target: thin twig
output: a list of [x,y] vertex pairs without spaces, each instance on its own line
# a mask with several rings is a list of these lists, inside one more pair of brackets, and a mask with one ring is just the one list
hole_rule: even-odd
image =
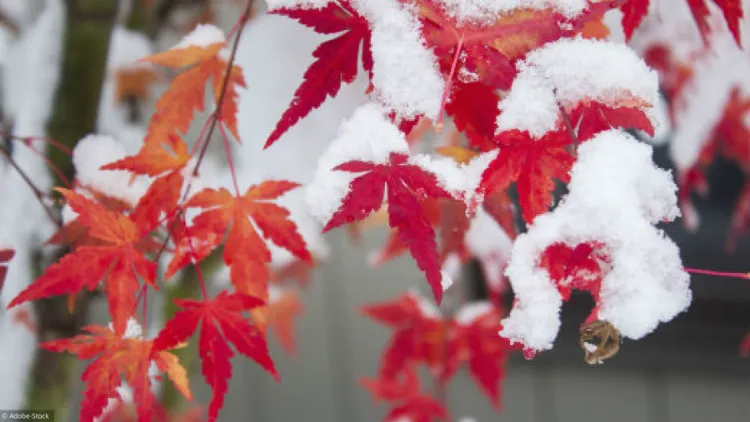
[[0,152],[5,156],[9,163],[20,176],[31,190],[38,201],[41,204],[51,221],[57,225],[58,229],[62,229],[62,223],[57,217],[55,213],[44,200],[45,195],[35,184],[24,170],[18,166],[18,165],[13,159],[6,148],[0,145]]

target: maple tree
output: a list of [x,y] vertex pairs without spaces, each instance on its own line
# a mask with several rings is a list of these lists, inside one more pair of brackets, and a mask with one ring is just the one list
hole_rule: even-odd
[[[356,109],[318,163],[318,172],[312,183],[269,178],[241,189],[230,148],[232,138],[241,145],[238,116],[240,94],[247,86],[242,68],[234,62],[240,36],[251,14],[250,2],[228,37],[208,23],[214,13],[207,8],[176,47],[139,60],[150,67],[118,72],[117,102],[131,96],[144,97],[159,68],[174,73],[168,88],[157,100],[139,151],[105,163],[96,171],[128,173],[129,187],[138,181],[147,185],[136,201],[76,179],[68,188],[56,188],[72,215],[47,243],[67,245],[72,249],[8,303],[8,309],[51,296],[68,295],[71,309],[81,291],[102,291],[106,297],[112,327],[89,325],[83,335],[41,343],[42,348],[93,360],[81,376],[86,385],[79,419],[83,421],[120,417],[144,421],[169,419],[153,392],[153,365],[190,401],[187,369],[175,353],[195,340],[203,377],[212,390],[207,420],[218,420],[232,373],[231,359],[239,352],[279,380],[267,343],[268,329],[273,329],[287,353],[296,351],[293,324],[304,308],[289,279],[304,288],[317,261],[282,197],[304,187],[314,199],[310,207],[326,232],[347,225],[355,234],[372,219],[386,222],[392,232],[374,260],[378,264],[408,251],[424,275],[435,302],[441,306],[462,263],[480,260],[493,300],[445,309],[414,293],[362,308],[362,314],[394,330],[375,379],[361,380],[376,400],[391,404],[386,420],[434,421],[450,419],[444,400],[424,391],[415,372],[421,364],[428,368],[438,389],[444,388],[464,363],[479,390],[499,409],[505,362],[513,351],[523,349],[528,357],[551,347],[559,327],[559,306],[576,290],[589,292],[596,303],[584,324],[637,340],[685,309],[691,296],[676,246],[653,226],[677,217],[676,201],[687,207],[690,190],[702,184],[704,168],[719,152],[739,162],[747,176],[750,159],[746,118],[750,103],[740,89],[733,90],[696,163],[679,176],[680,198],[670,176],[653,166],[649,150],[624,133],[625,128],[655,136],[658,79],[630,47],[605,41],[609,33],[603,14],[619,8],[626,40],[633,37],[649,9],[649,0],[591,0],[575,11],[554,2],[487,6],[468,0],[268,1],[270,11],[330,37],[313,51],[313,61],[263,147],[282,148],[287,131],[358,78],[366,78],[368,103]],[[189,267],[195,268],[202,298],[174,300],[179,309],[150,340],[135,328],[148,323],[147,297]],[[663,46],[649,46],[645,61],[668,78],[661,82],[669,99],[676,99],[694,75]],[[213,134],[219,131],[231,177],[231,186],[202,186],[197,180]],[[231,285],[214,294],[200,265],[220,253]],[[651,264],[650,255],[662,258],[662,271],[649,279],[653,285],[630,284],[617,309],[618,285]],[[739,23],[744,14],[738,0],[716,0],[734,42],[741,43]],[[689,7],[703,41],[708,44],[713,34],[706,0],[689,1]],[[423,136],[432,126],[450,136],[434,149],[440,160],[423,152]],[[196,113],[204,111],[207,89],[211,99],[210,113],[195,143],[187,140]],[[744,231],[750,224],[747,183],[733,225]],[[623,321],[622,314],[640,305],[647,311],[640,324]],[[0,247],[0,287],[14,252]],[[272,267],[274,247],[293,256],[284,268]],[[511,287],[517,298],[508,312],[498,300]],[[633,253],[631,235],[648,242],[646,255]],[[561,183],[571,191],[556,205],[554,191]],[[200,408],[178,416],[184,420],[199,420]],[[131,406],[124,403],[121,386],[132,389]],[[630,202],[619,210],[616,195],[628,196]],[[626,228],[608,223],[617,212]],[[605,187],[588,182],[601,176]],[[407,57],[414,66],[399,65]]]

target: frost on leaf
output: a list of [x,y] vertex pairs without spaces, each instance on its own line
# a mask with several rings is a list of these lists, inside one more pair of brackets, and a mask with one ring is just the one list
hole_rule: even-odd
[[[606,131],[580,147],[578,159],[571,172],[570,192],[556,209],[537,218],[527,232],[516,239],[506,273],[516,295],[516,302],[508,318],[504,320],[501,335],[532,350],[550,349],[560,326],[559,312],[563,298],[560,281],[552,279],[555,275],[549,265],[541,263],[545,250],[557,244],[565,244],[575,254],[580,245],[589,243],[576,260],[563,263],[569,267],[567,276],[585,280],[585,268],[601,269],[599,293],[594,316],[599,320],[609,322],[626,337],[638,340],[655,329],[660,322],[667,322],[690,305],[689,275],[683,270],[677,247],[654,224],[675,219],[679,214],[676,204],[675,186],[669,172],[656,168],[651,159],[651,148],[620,132]],[[589,284],[584,287],[590,291],[594,287]],[[568,283],[567,287],[579,287]]]

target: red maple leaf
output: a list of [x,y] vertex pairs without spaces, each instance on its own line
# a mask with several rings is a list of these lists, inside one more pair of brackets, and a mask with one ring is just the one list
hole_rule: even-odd
[[144,257],[137,245],[143,236],[135,222],[127,216],[108,209],[95,202],[69,190],[58,188],[74,211],[78,213],[77,221],[88,230],[88,235],[102,244],[95,246],[82,246],[47,268],[37,280],[21,292],[8,305],[8,309],[25,302],[55,295],[76,293],[85,288],[91,291],[95,290],[101,281],[105,281],[107,300],[115,331],[119,336],[124,333],[127,320],[131,316],[136,303],[136,292],[141,288],[139,278],[156,288],[154,281],[156,277],[156,265]]
[[280,9],[270,12],[292,18],[322,34],[341,34],[320,44],[312,54],[316,59],[305,72],[303,81],[294,94],[294,98],[266,142],[265,148],[270,146],[300,120],[322,104],[326,99],[337,95],[342,85],[352,83],[357,77],[360,46],[362,46],[362,63],[365,70],[371,74],[373,63],[370,47],[370,34],[367,20],[361,16],[345,1],[331,3],[320,9]]
[[183,342],[193,335],[200,323],[201,331],[199,339],[199,353],[202,363],[202,373],[207,383],[212,387],[213,396],[208,408],[209,422],[215,421],[222,406],[232,372],[230,360],[235,355],[227,343],[232,343],[238,352],[252,359],[278,380],[278,375],[269,354],[265,338],[242,313],[264,305],[263,300],[240,293],[229,293],[223,291],[212,300],[176,300],[175,303],[183,309],[175,314],[174,318],[168,321],[163,329],[154,340],[154,348],[161,350],[171,348]]
[[603,249],[603,244],[596,242],[585,242],[572,247],[562,243],[555,243],[546,248],[541,256],[539,265],[547,270],[551,278],[555,283],[564,300],[568,300],[573,290],[588,291],[592,296],[596,305],[588,319],[595,318],[598,310],[599,295],[603,273],[603,265],[608,262],[608,257],[599,251]]
[[455,325],[451,322],[445,322],[436,315],[427,314],[423,311],[419,302],[420,298],[412,294],[407,293],[392,301],[362,307],[361,312],[365,315],[394,329],[394,333],[383,355],[380,376],[384,378],[392,378],[397,376],[407,369],[412,363],[425,363],[441,382],[445,382],[450,379],[457,369],[459,365],[457,350],[447,343],[455,331]]
[[501,337],[497,334],[501,328],[500,322],[502,315],[495,307],[491,307],[486,311],[478,316],[471,322],[461,328],[459,340],[459,359],[467,361],[469,373],[483,393],[490,399],[495,407],[500,407],[501,387],[501,382],[505,375],[505,364],[511,351],[511,347],[507,339]]
[[40,347],[53,352],[67,352],[77,355],[80,360],[95,359],[82,374],[82,379],[86,384],[79,418],[81,422],[95,421],[105,409],[110,398],[120,398],[116,388],[120,386],[123,378],[133,390],[133,400],[137,409],[138,422],[151,421],[152,408],[156,403],[151,388],[151,381],[148,371],[153,361],[162,372],[166,372],[177,388],[188,400],[192,399],[188,384],[187,374],[176,356],[162,348],[155,347],[153,343],[139,338],[123,338],[108,328],[94,325],[83,327],[89,334],[79,335],[69,339],[63,339],[41,343]]
[[401,240],[408,247],[418,266],[425,274],[437,302],[441,303],[443,292],[441,282],[442,278],[434,231],[429,221],[425,216],[420,205],[420,200],[428,197],[435,198],[451,198],[451,194],[438,185],[436,176],[415,165],[409,164],[407,154],[391,153],[388,164],[378,164],[360,161],[351,161],[337,166],[334,170],[356,173],[364,173],[351,182],[349,193],[345,196],[339,209],[333,215],[325,227],[324,232],[336,227],[362,219],[380,208],[387,188],[387,197],[389,224],[391,228],[397,229]]
[[635,31],[647,13],[650,5],[650,0],[627,0],[621,5],[621,10],[623,14],[622,19],[622,24],[626,38],[626,40],[630,40],[634,31]]
[[[627,0],[620,6],[623,13],[622,23],[627,41],[631,38],[632,34],[638,27],[648,11],[651,0]],[[740,21],[744,15],[742,8],[742,0],[713,0],[713,3],[717,5],[722,12],[729,29],[738,45],[741,45]],[[706,43],[711,29],[708,20],[710,13],[706,0],[686,0],[703,39]]]
[[390,378],[362,379],[361,384],[372,393],[376,402],[383,401],[390,403],[394,406],[385,418],[385,422],[393,422],[405,420],[416,422],[426,422],[450,420],[448,413],[441,403],[432,397],[420,391],[419,381],[415,372],[411,369],[403,373],[403,382],[399,381],[398,377]]
[[443,318],[438,315],[425,311],[419,303],[420,299],[412,294],[405,294],[392,301],[363,307],[360,311],[369,317],[395,330],[383,356],[379,377],[383,379],[394,379],[409,371],[414,364],[425,364],[440,383],[448,383],[463,362],[467,362],[470,374],[483,393],[485,393],[496,407],[500,405],[500,383],[504,375],[504,366],[511,349],[508,341],[497,335],[500,328],[501,315],[498,309],[488,304],[487,306],[475,304],[469,306],[482,306],[469,318]]
[[445,107],[447,114],[453,118],[453,122],[458,130],[465,134],[469,142],[469,145],[482,151],[486,151],[493,146],[491,142],[496,132],[497,106],[500,98],[496,91],[491,86],[478,82],[466,83],[454,82],[453,86],[454,92],[450,102]]
[[569,181],[569,171],[575,161],[573,156],[564,147],[570,143],[570,137],[565,130],[549,132],[539,139],[533,139],[527,131],[512,130],[500,133],[494,139],[499,148],[499,154],[488,166],[482,175],[478,193],[487,194],[507,188],[511,182],[516,181],[522,215],[526,222],[531,223],[536,216],[547,211],[552,203],[552,191],[555,187],[553,177],[565,183]]
[[572,126],[578,127],[577,134],[577,139],[582,142],[590,139],[599,133],[613,128],[632,129],[637,129],[646,133],[651,136],[654,136],[654,128],[651,121],[642,109],[636,106],[632,107],[627,106],[615,107],[594,101],[581,103],[570,114]]
[[266,243],[256,231],[256,225],[265,238],[290,252],[297,257],[307,262],[312,262],[312,258],[303,239],[297,230],[295,223],[289,219],[289,211],[271,201],[300,185],[286,181],[266,181],[258,185],[251,186],[243,195],[235,196],[227,190],[207,188],[194,195],[184,206],[204,209],[192,220],[192,225],[178,244],[173,258],[169,265],[166,276],[169,277],[184,266],[197,259],[191,254],[200,248],[202,257],[206,256],[227,235],[223,253],[224,260],[230,269],[230,280],[238,292],[258,297],[265,301],[268,299],[267,282],[269,277],[267,265],[271,260],[271,254]]

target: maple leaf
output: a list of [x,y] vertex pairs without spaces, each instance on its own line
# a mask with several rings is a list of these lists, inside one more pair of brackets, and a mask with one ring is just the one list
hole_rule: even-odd
[[270,13],[286,16],[323,34],[341,34],[320,44],[313,53],[315,60],[305,72],[303,81],[295,93],[292,101],[266,142],[264,147],[268,148],[294,125],[323,103],[327,97],[333,97],[337,95],[342,85],[352,83],[357,77],[360,45],[362,49],[362,61],[364,69],[368,72],[372,72],[373,61],[370,49],[370,34],[367,20],[356,12],[346,1],[330,3],[319,9],[278,9]]
[[536,216],[547,211],[552,202],[551,192],[555,188],[553,177],[566,183],[570,180],[568,173],[574,162],[574,157],[564,148],[570,141],[569,135],[563,130],[549,132],[539,139],[533,139],[527,131],[512,130],[500,133],[494,139],[499,148],[499,152],[496,158],[492,160],[482,175],[478,193],[485,195],[496,191],[503,190],[512,182],[516,180],[522,215],[526,223],[531,223]]
[[573,289],[590,292],[596,304],[586,321],[590,321],[597,317],[600,288],[604,274],[602,265],[609,262],[608,257],[599,251],[603,249],[604,245],[598,242],[585,242],[572,247],[562,243],[555,243],[546,248],[540,259],[539,266],[547,270],[550,277],[555,283],[564,300],[568,300]]
[[269,354],[266,341],[261,333],[254,327],[242,313],[264,305],[263,300],[240,293],[230,293],[223,291],[213,299],[200,301],[188,299],[176,300],[175,303],[182,308],[164,327],[154,340],[154,348],[158,350],[166,350],[186,341],[197,329],[200,322],[201,329],[198,348],[202,363],[202,373],[207,383],[212,387],[213,396],[208,408],[209,422],[215,421],[222,406],[232,372],[230,361],[234,354],[228,343],[232,343],[238,352],[252,359],[278,380],[278,375]]
[[441,382],[446,382],[458,368],[459,364],[458,355],[455,348],[448,344],[451,333],[455,332],[455,325],[451,321],[446,324],[437,316],[425,313],[420,302],[420,298],[412,294],[407,293],[392,301],[379,304],[365,306],[360,309],[363,314],[394,329],[394,333],[384,353],[379,376],[388,379],[396,377],[409,368],[410,364],[420,362],[426,364]]
[[383,379],[393,379],[404,373],[415,363],[424,363],[442,384],[449,381],[463,362],[468,364],[470,374],[475,382],[497,408],[500,403],[500,382],[504,374],[504,366],[511,349],[509,342],[496,334],[501,328],[500,323],[501,315],[498,309],[486,303],[467,305],[475,307],[471,317],[443,318],[424,309],[417,296],[407,293],[389,302],[366,306],[360,309],[363,314],[395,330],[383,356],[379,377]]
[[[741,39],[739,23],[743,15],[741,0],[712,0],[722,12],[726,22],[737,44],[741,46]],[[709,21],[710,11],[705,0],[686,0],[689,6],[692,14],[697,24],[702,37],[707,44],[708,38],[711,28]]]
[[433,0],[416,0],[423,33],[427,46],[434,50],[441,70],[452,80],[454,76],[451,71],[455,57],[461,56],[461,69],[455,69],[476,76],[478,82],[503,90],[508,90],[517,72],[515,64],[529,52],[548,42],[554,41],[564,36],[572,36],[581,29],[586,22],[596,18],[615,5],[614,1],[590,2],[586,11],[573,20],[568,20],[550,9],[538,10],[520,8],[504,13],[489,24],[479,24],[471,22],[459,22],[447,13],[440,3]]
[[154,361],[159,369],[166,372],[179,391],[189,400],[192,398],[188,385],[187,374],[176,356],[162,349],[155,349],[152,342],[137,338],[124,338],[107,327],[90,325],[83,328],[88,334],[82,334],[69,339],[63,339],[41,343],[40,347],[52,352],[66,352],[74,354],[81,360],[95,359],[82,374],[82,379],[86,384],[79,419],[83,422],[94,421],[102,414],[110,398],[119,398],[116,388],[121,385],[123,378],[133,389],[133,399],[137,409],[139,421],[151,421],[151,409],[156,399],[151,391],[151,380],[148,373],[150,364]]
[[[238,292],[256,296],[266,301],[268,297],[267,283],[269,276],[267,265],[271,260],[271,254],[265,242],[257,232],[255,226],[260,230],[264,237],[308,263],[312,263],[312,258],[303,239],[297,230],[295,223],[289,219],[289,211],[271,201],[300,186],[294,182],[269,180],[257,185],[250,186],[243,196],[235,196],[225,189],[216,189],[208,188],[196,193],[184,206],[204,209],[193,219],[189,237],[190,241],[207,242],[202,248],[207,254],[228,231],[223,253],[224,260],[230,269],[230,280]],[[190,261],[191,248],[181,247],[176,250],[167,272],[167,278]]]
[[626,41],[629,41],[634,31],[639,25],[648,12],[649,6],[651,0],[626,0],[621,6],[621,10],[623,14],[622,19],[622,24],[626,39]]
[[302,288],[307,288],[310,284],[312,276],[312,270],[315,268],[316,262],[307,262],[303,260],[296,259],[294,261],[272,271],[269,277],[270,281],[277,284],[288,281],[293,281]]
[[[638,27],[646,15],[648,11],[651,0],[627,0],[620,6],[623,13],[622,24],[626,36],[626,40],[630,40],[633,33]],[[741,45],[740,21],[744,15],[741,0],[713,0],[713,3],[717,5],[722,12],[728,27],[738,45]],[[708,20],[710,13],[706,0],[686,0],[703,39],[707,42],[711,27]]]
[[420,391],[419,381],[415,372],[410,369],[403,374],[403,383],[399,381],[397,377],[393,378],[361,379],[362,385],[370,391],[376,401],[394,402],[394,406],[385,418],[385,422],[393,422],[405,420],[416,422],[429,422],[441,420],[450,420],[448,413],[441,403],[432,397]]
[[15,254],[15,250],[5,247],[0,247],[0,291],[1,293],[4,283],[5,279],[7,275],[8,267],[8,263],[11,261]]
[[497,107],[500,97],[491,86],[478,82],[466,83],[457,82],[453,83],[454,93],[451,100],[445,107],[446,112],[453,117],[453,122],[458,130],[465,134],[469,141],[469,145],[482,151],[486,151],[488,146],[492,146],[491,141],[496,131]]
[[70,206],[78,215],[77,221],[88,230],[88,235],[102,244],[97,246],[83,246],[64,256],[56,263],[48,267],[37,280],[17,295],[7,306],[11,308],[25,302],[55,295],[75,293],[85,288],[92,292],[104,279],[109,308],[115,331],[119,335],[124,333],[127,320],[131,315],[136,303],[136,293],[141,287],[138,281],[139,277],[155,288],[156,265],[144,257],[137,247],[141,237],[138,227],[129,217],[105,208],[99,204],[67,189],[58,188]]
[[217,42],[205,46],[191,45],[184,47],[178,47],[140,59],[143,61],[175,69],[187,69],[175,76],[169,87],[156,102],[155,112],[150,121],[144,143],[136,155],[127,157],[102,167],[102,169],[119,170],[127,170],[137,174],[156,176],[167,171],[175,171],[185,166],[190,158],[185,144],[178,134],[188,132],[195,112],[204,110],[205,90],[208,80],[212,80],[214,99],[218,102],[226,78],[226,92],[216,116],[239,141],[236,118],[238,95],[237,88],[246,86],[242,71],[236,64],[226,73],[229,65],[221,53],[227,42]]
[[116,104],[120,104],[129,99],[142,100],[147,100],[149,96],[149,92],[150,86],[157,80],[157,75],[153,69],[149,68],[135,67],[124,67],[116,70],[115,75],[115,100]]
[[649,118],[639,105],[629,106],[625,103],[621,106],[612,106],[594,101],[581,103],[570,114],[570,118],[572,125],[578,127],[577,134],[578,141],[582,142],[591,139],[599,133],[613,128],[632,129],[637,129],[646,133],[650,136],[654,136],[654,128]]
[[489,307],[487,311],[478,316],[469,324],[462,327],[461,333],[463,337],[459,355],[468,362],[469,373],[481,390],[492,402],[495,407],[499,409],[501,393],[500,389],[502,380],[505,374],[504,366],[510,354],[511,348],[508,340],[497,335],[502,327],[500,321],[502,316],[496,307]]
[[425,274],[437,302],[441,303],[443,292],[441,282],[442,278],[434,232],[430,223],[421,210],[419,199],[429,198],[451,198],[451,194],[438,185],[436,176],[415,165],[407,163],[408,155],[391,152],[388,164],[378,164],[360,161],[351,161],[337,166],[334,170],[356,173],[366,173],[357,177],[351,182],[349,192],[344,198],[340,207],[333,215],[324,228],[324,232],[347,223],[362,219],[380,208],[387,188],[387,197],[389,224],[391,228],[397,229],[401,240],[407,245],[418,266]]
[[285,289],[278,292],[277,297],[273,297],[273,292],[271,301],[268,306],[268,314],[269,328],[273,329],[282,347],[288,354],[292,355],[296,353],[296,342],[294,336],[294,320],[304,312],[304,308],[297,294],[293,290]]

